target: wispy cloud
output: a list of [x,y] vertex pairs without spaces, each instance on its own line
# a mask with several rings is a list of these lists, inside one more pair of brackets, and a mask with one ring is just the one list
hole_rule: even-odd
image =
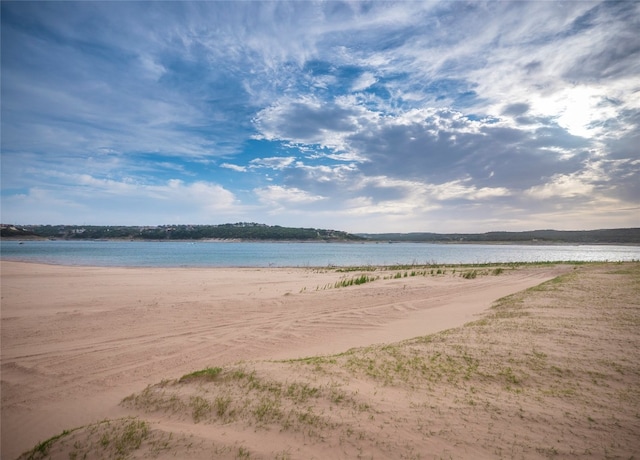
[[233,219],[362,231],[472,231],[504,229],[640,226],[637,209],[640,198],[640,85],[639,2],[264,2],[85,2],[2,2],[2,220],[20,223],[217,223]]
[[27,221],[35,214],[43,217],[45,222],[92,224],[107,224],[152,225],[187,222],[198,223],[208,223],[221,216],[233,219],[244,217],[243,206],[233,193],[217,184],[202,182],[185,183],[177,178],[161,184],[150,185],[127,180],[120,181],[96,178],[87,174],[79,174],[65,178],[64,185],[45,187],[30,187],[26,193],[12,194],[3,198],[3,215],[9,214],[19,221]]

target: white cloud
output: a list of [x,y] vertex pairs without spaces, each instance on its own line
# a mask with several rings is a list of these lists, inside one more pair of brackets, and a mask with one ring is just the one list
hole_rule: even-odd
[[300,185],[315,183],[333,184],[334,187],[339,185],[342,186],[346,185],[350,186],[353,181],[357,180],[359,173],[356,164],[340,164],[332,166],[328,165],[319,165],[317,166],[307,165],[299,161],[296,165],[296,170],[304,174],[300,181]]
[[512,194],[507,188],[501,187],[483,187],[479,188],[472,184],[469,184],[470,179],[456,180],[450,182],[434,185],[428,185],[427,189],[429,193],[435,200],[442,201],[460,199],[471,201],[486,200],[492,198],[508,196]]
[[625,160],[612,161],[608,160],[599,160],[587,163],[581,170],[570,174],[554,174],[543,183],[529,188],[524,192],[526,196],[542,200],[555,199],[567,199],[582,198],[583,202],[593,203],[601,202],[618,203],[619,207],[626,197],[615,197],[614,192],[619,184],[636,175],[629,170],[634,167]]
[[364,72],[354,83],[351,89],[356,92],[364,90],[375,84],[377,81],[376,77],[370,72]]
[[402,200],[389,200],[375,201],[368,197],[358,197],[346,201],[340,214],[350,216],[377,216],[381,217],[400,216],[406,216],[420,214],[424,213],[429,210],[435,209],[439,206],[433,205],[420,204],[406,199]]
[[414,180],[405,180],[395,179],[383,176],[363,177],[360,181],[354,182],[351,188],[356,191],[372,187],[384,193],[384,190],[401,190],[402,194],[397,200],[396,206],[402,207],[402,202],[411,202],[415,206],[420,206],[429,203],[436,203],[451,200],[479,201],[492,198],[510,196],[511,192],[503,187],[483,187],[479,188],[470,183],[470,179],[458,180],[437,184],[422,182]]
[[122,181],[98,178],[85,174],[70,177],[75,181],[64,186],[48,187],[32,187],[26,193],[3,198],[3,214],[12,216],[13,221],[26,224],[47,222],[52,223],[104,224],[111,222],[134,225],[143,224],[152,225],[171,222],[207,223],[224,216],[242,215],[247,210],[237,199],[233,193],[218,185],[201,181],[187,183],[177,179],[172,179],[160,184],[139,184],[126,179]]
[[[637,163],[640,58],[637,46],[638,2],[230,2],[161,3],[150,15],[141,4],[49,3],[39,8],[24,2],[3,3],[3,51],[2,184],[3,216],[28,216],[33,223],[55,211],[79,219],[111,216],[114,223],[157,217],[152,223],[185,220],[194,222],[253,212],[245,220],[258,220],[262,210],[294,213],[322,226],[338,216],[355,229],[360,215],[363,224],[421,230],[435,222],[461,226],[462,214],[475,224],[518,226],[536,217],[552,222],[560,208],[593,215],[605,209],[630,209],[640,195]],[[101,25],[90,32],[76,24],[94,23],[97,16]]]
[[[607,133],[599,125],[618,116],[626,110],[640,108],[640,98],[637,89],[637,76],[640,71],[637,48],[633,50],[628,40],[635,40],[632,21],[625,20],[638,14],[639,6],[636,2],[618,3],[567,2],[552,6],[537,2],[522,2],[512,11],[520,14],[512,26],[495,31],[494,46],[483,45],[484,64],[467,70],[466,78],[478,86],[476,90],[484,98],[474,107],[496,116],[500,114],[499,104],[525,101],[531,105],[531,115],[555,120],[572,134],[592,138]],[[608,100],[615,100],[617,104],[602,104]]]
[[278,210],[291,206],[296,207],[302,205],[306,205],[326,199],[325,197],[313,194],[301,189],[293,187],[287,187],[276,185],[253,189],[260,202]]
[[543,199],[558,198],[572,198],[581,196],[586,197],[590,196],[594,190],[594,185],[582,174],[559,175],[551,176],[547,183],[532,187],[525,191],[525,194],[533,198]]
[[291,165],[295,161],[295,157],[270,157],[268,158],[257,158],[250,161],[250,167],[255,168],[265,168],[277,170],[281,170]]
[[220,167],[233,170],[233,171],[240,172],[246,172],[247,168],[243,166],[227,163],[221,163]]

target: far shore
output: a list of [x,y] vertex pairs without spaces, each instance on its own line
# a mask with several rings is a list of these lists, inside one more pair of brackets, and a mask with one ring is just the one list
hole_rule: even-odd
[[147,239],[113,238],[85,239],[31,237],[17,236],[13,237],[3,237],[2,240],[15,242],[46,241],[88,242],[93,241],[98,242],[103,241],[126,242],[149,242],[162,243],[166,242],[197,243],[302,243],[348,244],[352,245],[363,244],[433,244],[442,245],[457,244],[480,245],[518,245],[529,246],[533,245],[546,246],[640,246],[640,243],[630,242],[588,242],[535,240],[517,241],[508,240],[498,241],[452,240],[448,241],[436,240],[421,240],[417,241],[405,240],[330,240],[320,239],[316,240],[272,239],[215,238],[195,239]]

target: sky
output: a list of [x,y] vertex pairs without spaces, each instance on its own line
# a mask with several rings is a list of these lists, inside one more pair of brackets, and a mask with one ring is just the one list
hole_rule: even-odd
[[520,231],[538,229],[581,230],[640,226],[640,2],[539,1],[349,2],[282,1],[184,2],[2,2],[1,14],[1,222],[19,224],[129,225],[255,223],[342,230],[355,233]]

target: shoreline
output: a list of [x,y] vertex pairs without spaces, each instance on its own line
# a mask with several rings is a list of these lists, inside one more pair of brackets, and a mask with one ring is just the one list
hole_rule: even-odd
[[57,242],[127,242],[154,243],[241,243],[275,243],[288,244],[292,243],[341,244],[355,245],[382,244],[422,244],[445,245],[457,244],[464,245],[503,245],[526,246],[640,246],[640,243],[632,242],[586,242],[564,241],[512,241],[508,240],[500,241],[471,241],[465,240],[461,241],[423,240],[418,241],[406,240],[323,240],[267,239],[219,238],[191,239],[140,239],[118,238],[80,239],[51,238],[39,237],[28,238],[20,237],[2,237],[3,241],[18,242],[44,242],[48,241]]
[[542,261],[508,262],[451,263],[399,264],[377,265],[354,265],[290,266],[270,265],[266,266],[214,265],[209,266],[203,265],[188,266],[182,265],[159,265],[155,266],[143,265],[94,265],[68,264],[53,262],[24,260],[0,258],[0,264],[12,264],[32,266],[56,267],[76,269],[104,269],[145,270],[227,270],[294,270],[329,271],[344,275],[357,272],[369,273],[374,272],[385,272],[427,269],[446,269],[455,270],[462,269],[503,268],[508,269],[546,267],[562,265],[571,265],[575,266],[586,265],[623,264],[640,262],[635,260],[615,261],[590,261],[568,260]]

